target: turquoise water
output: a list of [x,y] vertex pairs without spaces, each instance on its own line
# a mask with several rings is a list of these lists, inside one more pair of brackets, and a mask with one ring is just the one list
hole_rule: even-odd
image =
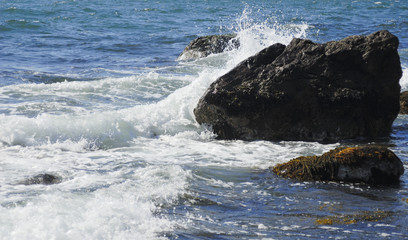
[[[408,90],[408,5],[406,0],[368,1],[335,0],[275,1],[132,1],[126,0],[96,1],[10,1],[0,0],[0,239],[305,239],[408,239],[408,190],[406,174],[402,176],[400,186],[381,188],[340,183],[300,182],[279,178],[270,172],[270,167],[302,155],[320,154],[341,144],[326,145],[312,142],[217,141],[210,130],[196,123],[192,112],[199,99],[212,82],[248,57],[276,42],[288,44],[293,37],[309,38],[317,42],[325,42],[356,34],[368,34],[385,28],[400,38],[399,51],[404,74],[400,82],[402,90]],[[198,36],[236,32],[242,43],[239,49],[194,61],[176,61],[178,56],[189,42]],[[387,142],[408,169],[408,117],[400,115],[395,122],[391,139]],[[330,217],[355,216],[383,211],[387,216],[377,221],[360,220],[355,223],[319,224],[319,220]],[[63,182],[53,185],[20,185],[21,181],[41,173],[51,173],[59,176]]]

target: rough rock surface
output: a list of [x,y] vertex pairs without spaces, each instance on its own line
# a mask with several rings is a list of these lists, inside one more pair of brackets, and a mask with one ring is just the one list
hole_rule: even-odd
[[236,35],[234,34],[228,34],[224,35],[214,35],[199,37],[190,42],[190,43],[184,50],[178,58],[178,60],[183,60],[196,59],[208,56],[208,55],[213,54],[220,53],[230,49],[239,47],[239,40],[235,39]]
[[346,139],[364,138],[371,139],[389,136],[392,124],[399,111],[400,79],[402,75],[400,60],[397,50],[399,42],[398,38],[387,31],[380,31],[367,36],[351,36],[341,40],[319,44],[303,39],[293,39],[289,45],[275,44],[244,61],[228,73],[216,80],[200,100],[194,112],[198,123],[212,125],[214,131],[220,139],[325,141],[331,142]]
[[62,181],[60,177],[51,174],[47,174],[39,174],[25,180],[20,182],[19,184],[30,185],[41,184],[46,185],[57,184],[61,182]]
[[335,181],[354,182],[361,182],[376,185],[399,184],[399,178],[404,172],[404,168],[400,159],[391,151],[385,147],[377,146],[361,146],[363,147],[337,148],[326,153],[320,156],[316,156],[300,157],[283,164],[279,164],[272,169],[278,176],[303,180]]
[[408,91],[404,91],[406,92],[402,92],[400,96],[400,114],[408,114]]

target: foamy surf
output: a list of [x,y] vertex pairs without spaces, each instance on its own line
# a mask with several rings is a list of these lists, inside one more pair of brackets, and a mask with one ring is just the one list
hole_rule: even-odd
[[[104,149],[127,146],[136,137],[156,137],[162,135],[175,135],[183,132],[196,131],[199,136],[202,132],[209,131],[204,127],[196,124],[193,111],[199,99],[211,83],[234,67],[243,60],[270,45],[279,42],[288,44],[292,37],[305,37],[308,26],[304,24],[295,27],[287,28],[277,25],[270,27],[263,23],[259,25],[252,23],[247,25],[248,17],[245,11],[239,22],[237,36],[241,43],[239,48],[225,53],[214,55],[192,62],[180,63],[178,70],[179,74],[172,75],[168,72],[152,71],[130,77],[114,78],[83,82],[61,82],[50,84],[28,84],[7,86],[2,89],[4,96],[8,98],[16,97],[21,100],[14,105],[4,105],[3,108],[15,114],[25,114],[31,110],[33,117],[29,117],[22,115],[0,115],[0,123],[7,127],[0,130],[0,141],[7,146],[17,145],[26,146],[32,146],[70,141],[75,142],[86,141],[89,149]],[[52,102],[35,102],[40,95]],[[24,102],[29,98],[34,98],[32,103]],[[198,71],[191,75],[192,70]],[[133,104],[135,107],[126,107]],[[114,110],[119,107],[123,109]]]

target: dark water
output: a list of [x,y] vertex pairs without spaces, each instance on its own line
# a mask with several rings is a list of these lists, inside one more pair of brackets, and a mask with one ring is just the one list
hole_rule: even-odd
[[[269,171],[270,167],[302,155],[320,154],[343,144],[327,145],[307,142],[217,141],[209,130],[197,124],[192,111],[209,84],[241,61],[273,43],[280,42],[286,44],[294,37],[308,38],[318,42],[337,40],[353,34],[368,34],[385,28],[400,38],[399,50],[404,74],[400,82],[403,90],[408,90],[408,2],[404,0],[370,1],[304,0],[270,1],[131,1],[127,0],[107,1],[8,1],[0,0],[0,239],[306,239],[408,239],[408,177],[403,175],[399,186],[381,188],[341,183],[301,182],[279,178]],[[197,36],[236,32],[241,40],[241,49],[189,62],[176,60],[186,45]],[[391,139],[379,142],[390,146],[408,169],[408,118],[401,115],[396,119]],[[43,173],[56,174],[63,182],[53,185],[20,185],[20,181]],[[361,143],[346,143],[353,146]]]

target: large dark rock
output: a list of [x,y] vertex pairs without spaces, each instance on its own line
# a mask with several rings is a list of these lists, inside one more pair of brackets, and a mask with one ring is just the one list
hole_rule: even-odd
[[397,37],[386,31],[380,31],[368,36],[351,36],[341,40],[318,44],[308,40],[294,38],[289,45],[275,44],[244,61],[228,73],[215,81],[200,100],[194,112],[197,121],[201,124],[210,124],[219,139],[268,140],[338,141],[343,139],[387,137],[390,133],[392,124],[399,111],[400,80],[402,73],[399,56],[397,50],[399,42]]
[[400,114],[408,114],[408,91],[405,91],[401,93],[400,98]]
[[369,184],[378,185],[398,184],[400,176],[404,173],[404,168],[400,159],[391,151],[385,147],[377,146],[362,146],[364,147],[337,148],[320,156],[316,156],[300,157],[283,164],[279,164],[272,169],[278,176],[303,180],[335,181],[354,182],[361,182]]
[[215,35],[205,36],[199,37],[190,42],[190,43],[184,50],[178,58],[179,60],[183,60],[196,59],[209,56],[211,54],[221,53],[227,50],[231,50],[231,49],[239,47],[239,42],[236,38],[236,34],[226,34],[224,35]]

